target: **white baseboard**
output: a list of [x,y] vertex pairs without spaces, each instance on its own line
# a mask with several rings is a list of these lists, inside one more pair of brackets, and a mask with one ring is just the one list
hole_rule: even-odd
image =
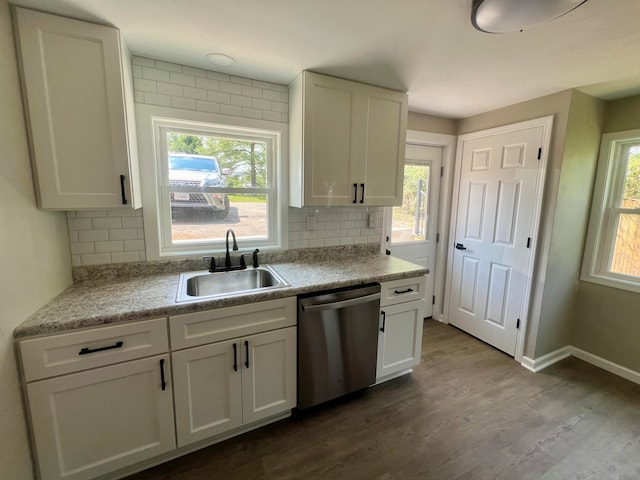
[[585,351],[575,347],[570,347],[572,355],[588,363],[592,364],[609,372],[624,378],[640,385],[640,373]]
[[524,356],[522,358],[521,365],[534,373],[538,372],[559,361],[569,357],[571,354],[571,346],[566,346],[535,359]]
[[633,382],[640,385],[640,373],[578,348],[573,346],[566,346],[535,359],[527,357],[522,357],[521,365],[525,368],[533,372],[538,372],[557,362],[566,358],[572,356]]

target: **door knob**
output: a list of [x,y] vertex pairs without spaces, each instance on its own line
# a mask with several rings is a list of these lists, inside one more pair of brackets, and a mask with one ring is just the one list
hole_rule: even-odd
[[455,246],[456,249],[461,250],[466,250],[466,248],[463,244],[459,243],[456,243]]

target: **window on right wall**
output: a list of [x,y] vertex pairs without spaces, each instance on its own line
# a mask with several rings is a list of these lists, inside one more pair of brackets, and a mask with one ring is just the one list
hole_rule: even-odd
[[632,291],[640,292],[640,129],[603,135],[601,145],[599,162],[581,278],[583,280]]

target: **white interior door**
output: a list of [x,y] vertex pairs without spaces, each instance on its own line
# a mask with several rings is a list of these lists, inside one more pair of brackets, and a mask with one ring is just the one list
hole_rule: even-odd
[[433,301],[437,227],[438,223],[438,205],[443,147],[407,144],[406,148],[404,172],[403,201],[401,206],[385,209],[385,232],[386,249],[391,255],[429,268],[431,274],[425,275],[425,317],[431,317],[433,313]]
[[453,241],[453,255],[449,312],[449,322],[511,355],[515,354],[518,324],[527,299],[531,276],[532,239],[537,222],[536,203],[541,171],[539,158],[543,148],[544,127],[540,125],[461,141],[461,155],[457,213]]

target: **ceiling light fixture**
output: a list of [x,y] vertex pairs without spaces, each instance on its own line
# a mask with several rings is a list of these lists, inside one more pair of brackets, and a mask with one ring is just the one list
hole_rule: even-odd
[[588,0],[473,0],[471,15],[471,22],[476,29],[489,33],[504,33],[520,31],[530,26],[552,20],[571,11]]
[[213,64],[220,67],[230,67],[236,63],[235,59],[227,55],[220,53],[210,53],[206,55],[207,59]]

